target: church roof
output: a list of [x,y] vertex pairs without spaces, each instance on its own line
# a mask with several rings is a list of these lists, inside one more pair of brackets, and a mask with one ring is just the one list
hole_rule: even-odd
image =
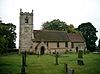
[[67,38],[67,33],[63,31],[58,31],[44,30],[34,30],[34,33],[35,41],[42,41],[40,40],[47,41],[69,41],[68,36]]
[[78,33],[79,34],[69,33],[67,35],[70,41],[73,42],[85,42],[85,41],[82,35]]
[[48,30],[34,30],[33,33],[34,33],[34,37],[35,37],[34,41],[60,41],[67,42],[65,41],[78,42],[84,42],[84,41],[83,37],[79,34],[75,34],[67,33],[66,31],[62,31]]

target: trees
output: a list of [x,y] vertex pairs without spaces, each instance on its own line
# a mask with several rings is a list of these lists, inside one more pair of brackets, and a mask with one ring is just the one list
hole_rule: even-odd
[[70,23],[70,25],[68,25],[67,30],[68,33],[79,33],[75,28],[72,23],[71,25]]
[[88,49],[91,51],[94,51],[96,48],[96,44],[95,43],[97,39],[96,33],[97,31],[95,27],[89,22],[85,23],[82,23],[82,24],[78,26],[77,30],[81,32],[84,37],[86,42],[87,48]]
[[45,30],[53,30],[66,31],[68,26],[67,25],[65,22],[61,21],[58,19],[56,20],[55,18],[53,21],[49,22],[48,21],[44,23],[43,22],[42,29]]
[[99,38],[98,47],[100,50],[100,40]]
[[15,44],[16,36],[15,29],[16,31],[16,26],[11,23],[6,24],[4,23],[0,23],[0,51],[3,50],[3,51],[7,49],[7,48],[11,48],[11,49],[15,48]]
[[77,33],[77,29],[76,31],[74,27],[72,24],[68,25],[64,22],[59,20],[58,18],[57,20],[55,19],[50,22],[46,21],[48,22],[43,23],[42,28],[44,30],[54,30],[63,31],[67,31],[69,33]]

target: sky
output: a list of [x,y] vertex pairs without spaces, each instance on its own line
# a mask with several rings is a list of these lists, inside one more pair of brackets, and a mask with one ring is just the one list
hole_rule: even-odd
[[[19,18],[20,8],[21,8],[23,12],[31,12],[33,8],[34,12],[33,12],[34,14],[33,18],[34,29],[37,30],[41,29],[42,22],[43,23],[47,21],[52,21],[54,19],[60,19],[60,20],[65,22],[68,24],[66,25],[73,24],[76,29],[81,23],[91,22],[95,28],[96,28],[98,32],[97,35],[99,39],[100,37],[100,26],[99,28],[100,22],[100,0],[0,0],[0,20],[1,18],[2,22],[7,23],[14,23],[12,24],[16,25],[16,30],[17,36],[16,45],[18,49],[19,45]],[[99,41],[95,42],[98,43],[98,42]]]

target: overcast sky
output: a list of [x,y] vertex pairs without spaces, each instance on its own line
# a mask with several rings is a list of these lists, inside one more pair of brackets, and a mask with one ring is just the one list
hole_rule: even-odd
[[16,25],[17,27],[17,31],[16,29],[17,35],[17,47],[18,49],[19,29],[19,16],[20,8],[22,8],[22,11],[25,12],[31,12],[33,8],[34,12],[34,29],[41,29],[41,26],[43,22],[50,21],[54,19],[61,19],[59,20],[66,22],[69,26],[69,24],[73,24],[76,28],[82,23],[91,22],[98,31],[97,35],[99,39],[100,37],[100,25],[99,27],[100,23],[100,0],[0,0],[0,16],[1,20],[5,23],[12,23]]

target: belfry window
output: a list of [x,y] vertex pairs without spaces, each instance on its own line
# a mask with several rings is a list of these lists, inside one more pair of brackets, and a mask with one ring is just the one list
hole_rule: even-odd
[[26,15],[25,22],[26,23],[28,23],[28,17]]

